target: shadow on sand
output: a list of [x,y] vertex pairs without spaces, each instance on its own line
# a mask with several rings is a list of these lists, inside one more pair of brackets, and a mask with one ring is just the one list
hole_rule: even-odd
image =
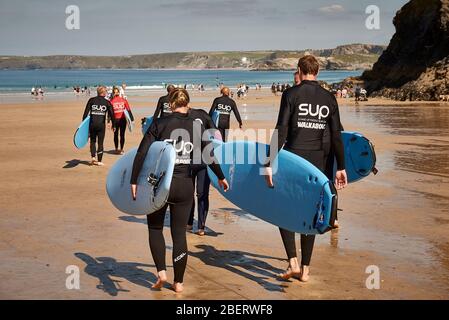
[[110,277],[121,278],[137,285],[150,289],[157,279],[153,273],[143,270],[142,267],[154,267],[154,265],[145,264],[130,262],[119,262],[110,257],[92,257],[84,253],[75,253],[75,256],[81,260],[86,264],[84,272],[93,277],[98,278],[99,282],[97,286],[98,289],[102,290],[112,296],[117,296],[119,292],[129,292],[129,290],[122,289],[120,285],[122,281],[113,279]]
[[90,162],[88,161],[81,160],[77,159],[71,159],[73,160],[66,161],[66,165],[62,168],[65,169],[69,169],[77,167],[79,165],[85,165],[90,166]]
[[248,220],[253,221],[259,221],[259,219],[255,217],[243,210],[236,208],[221,208],[214,210],[214,212],[217,216],[218,215],[221,213],[229,213]]
[[266,262],[258,259],[268,259],[281,261],[285,261],[285,259],[256,254],[242,251],[218,250],[214,246],[201,244],[201,245],[194,246],[202,251],[198,252],[189,252],[189,255],[200,259],[204,264],[227,270],[245,278],[255,282],[264,288],[269,291],[283,292],[284,290],[282,285],[269,282],[268,279],[275,279],[279,273],[285,272],[284,270],[277,268]]
[[[117,219],[127,222],[133,223],[137,223],[147,225],[147,219],[144,215],[142,219],[138,216],[134,216],[128,215],[130,216],[121,216]],[[223,233],[214,231],[214,230],[206,226],[205,230],[206,234],[204,235],[207,237],[217,237],[223,235]],[[167,214],[164,221],[164,226],[166,227],[170,227],[170,223],[169,214]],[[197,225],[197,221],[195,220],[193,225]]]

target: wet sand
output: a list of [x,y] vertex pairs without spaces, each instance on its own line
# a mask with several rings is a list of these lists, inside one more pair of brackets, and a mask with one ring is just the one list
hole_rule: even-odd
[[[372,140],[376,146],[379,174],[352,185],[340,193],[340,230],[318,237],[311,268],[311,281],[307,283],[278,281],[275,276],[286,267],[285,255],[277,228],[240,210],[220,196],[216,190],[211,189],[211,208],[208,220],[208,235],[204,237],[188,234],[190,255],[185,280],[185,293],[176,296],[168,287],[160,291],[150,291],[156,272],[148,247],[148,237],[145,218],[124,215],[111,206],[105,191],[106,174],[119,156],[105,153],[105,168],[87,166],[89,149],[76,150],[72,143],[73,132],[79,123],[87,98],[61,100],[49,100],[1,104],[3,119],[0,125],[1,166],[3,182],[0,187],[1,222],[0,227],[0,298],[15,299],[288,299],[448,299],[449,288],[449,109],[447,104],[401,103],[377,99],[355,106],[351,100],[340,100],[342,122],[346,130],[360,131]],[[274,97],[265,90],[238,101],[245,128],[273,128],[280,98]],[[159,93],[152,93],[149,97],[129,96],[136,119],[152,113]],[[368,290],[364,284],[368,276],[364,270],[371,265],[379,266],[382,280],[380,290]],[[67,265],[76,265],[81,269],[80,290],[68,290],[65,286]],[[214,92],[196,93],[192,97],[192,106],[209,108]],[[165,228],[169,280],[172,279],[171,256],[171,241],[169,230]],[[127,135],[127,149],[137,145],[141,139],[140,130]],[[113,150],[112,132],[107,132],[105,150]]]

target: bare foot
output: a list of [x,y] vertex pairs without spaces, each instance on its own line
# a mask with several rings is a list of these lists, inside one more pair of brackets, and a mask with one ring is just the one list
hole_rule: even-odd
[[102,162],[97,162],[97,164],[96,162],[97,166],[104,166],[104,163]]
[[90,163],[91,166],[92,164],[92,166],[97,164],[97,160],[94,158],[93,157]]
[[199,237],[200,236],[204,236],[205,234],[205,233],[204,229],[199,229],[198,232]]
[[291,278],[299,279],[301,275],[301,274],[300,270],[298,270],[292,271],[291,267],[289,267],[286,271],[286,272],[278,274],[278,277],[284,280],[288,280]]
[[339,228],[339,224],[338,220],[335,220],[334,223],[333,227],[334,229],[338,229]]
[[175,282],[172,286],[173,290],[177,293],[179,293],[183,292],[183,283]]
[[121,150],[120,151],[120,155],[123,155],[125,153],[123,149]]
[[301,265],[301,272],[299,280],[303,282],[308,282],[310,277],[309,276],[310,271],[308,266],[303,265],[302,267]]
[[160,271],[158,274],[158,279],[156,283],[152,286],[152,289],[161,289],[167,280],[166,271]]

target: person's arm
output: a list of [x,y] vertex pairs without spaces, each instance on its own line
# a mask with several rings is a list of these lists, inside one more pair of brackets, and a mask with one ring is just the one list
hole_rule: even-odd
[[210,155],[212,160],[208,166],[216,176],[218,179],[218,183],[221,188],[223,188],[223,189],[225,193],[229,189],[229,185],[217,160],[213,152],[213,148],[208,147],[212,143],[211,141],[207,139],[206,141],[202,141],[201,146],[202,153],[207,147],[207,150],[211,150],[211,154]]
[[333,98],[333,111],[329,119],[329,123],[331,136],[331,142],[335,155],[337,163],[337,170],[344,170],[345,168],[344,148],[343,143],[341,136],[341,124],[339,112],[338,104],[335,98]]
[[86,105],[85,110],[83,114],[83,116],[82,120],[84,121],[89,114],[91,109],[91,100],[90,98]]
[[139,146],[134,160],[133,165],[130,183],[133,185],[137,185],[137,180],[143,165],[145,159],[151,144],[157,140],[157,131],[158,133],[156,121],[154,121],[151,125],[149,129],[145,134]]
[[217,105],[216,100],[218,99],[214,99],[214,100],[212,104],[211,108],[209,112],[209,116],[212,117],[213,113],[214,112],[216,108],[216,103]]
[[240,127],[242,127],[242,122],[237,106],[235,102],[232,105],[233,111],[238,122]]
[[108,124],[110,120],[112,123],[112,128],[115,128],[116,122],[115,118],[112,104],[108,101],[107,107],[108,117]]
[[343,142],[341,136],[341,125],[338,104],[334,96],[333,99],[333,110],[330,118],[328,124],[330,125],[331,141],[332,146],[334,151],[337,164],[337,171],[335,177],[335,183],[337,190],[342,189],[346,187],[348,182],[347,175],[345,169],[345,164],[344,149]]
[[155,112],[153,116],[154,120],[155,119],[159,118],[160,113],[161,114],[163,106],[163,104],[161,100],[163,99],[159,98]]
[[134,122],[134,117],[132,113],[131,109],[127,100],[125,98],[125,107],[128,112],[129,115],[132,122]]
[[[277,154],[281,150],[285,143],[287,138],[289,124],[292,111],[292,107],[288,100],[286,93],[282,94],[280,107],[278,117],[277,123],[275,128],[277,131]],[[273,141],[274,136],[271,141],[270,146],[268,152],[268,156],[270,156],[271,148],[275,141]]]
[[212,119],[206,111],[201,111],[204,112],[204,117],[205,121],[204,126],[206,130],[213,129],[217,129]]
[[[277,136],[277,145],[276,156],[283,147],[286,141],[288,132],[288,128],[291,115],[292,111],[292,105],[289,101],[285,91],[281,99],[281,103],[276,126]],[[273,153],[273,145],[275,142],[275,135],[274,133],[267,151],[267,155],[268,161],[266,165],[266,173],[265,177],[267,184],[270,188],[274,187],[272,175],[271,160],[274,160]]]

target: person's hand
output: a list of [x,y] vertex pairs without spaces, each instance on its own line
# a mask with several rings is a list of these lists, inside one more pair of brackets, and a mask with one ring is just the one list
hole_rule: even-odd
[[132,184],[131,187],[131,193],[133,200],[136,200],[137,192],[137,186],[136,184]]
[[340,190],[346,187],[348,183],[347,174],[345,170],[341,170],[336,172],[335,183],[337,190]]
[[227,192],[229,188],[229,185],[226,179],[222,179],[224,180],[218,180],[218,184],[220,188],[222,188],[224,192]]
[[265,179],[268,187],[270,188],[274,188],[273,177],[272,172],[272,168],[270,167],[266,167],[265,170]]

